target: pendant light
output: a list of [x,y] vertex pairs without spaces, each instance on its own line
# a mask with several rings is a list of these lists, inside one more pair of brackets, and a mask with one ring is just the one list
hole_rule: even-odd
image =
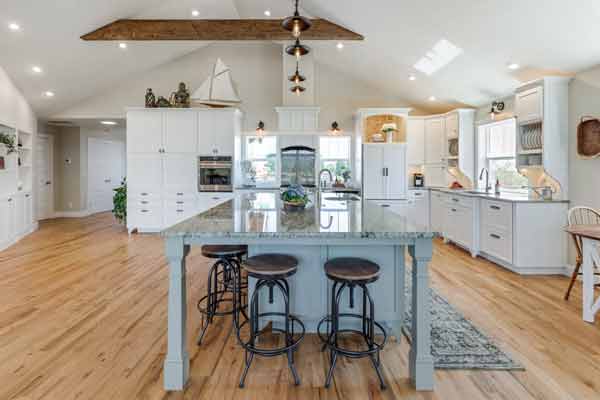
[[265,125],[263,121],[259,121],[256,131],[256,136],[260,139],[262,139],[265,135],[265,130],[264,132]]
[[293,36],[296,38],[300,37],[301,32],[308,30],[312,26],[312,22],[308,18],[301,16],[299,12],[298,7],[299,0],[296,0],[295,5],[295,11],[293,16],[285,18],[282,23],[282,27],[286,30],[291,31]]
[[334,121],[331,126],[330,133],[331,136],[337,136],[341,135],[342,131],[339,127],[339,124],[336,122],[338,121]]
[[296,66],[296,70],[294,74],[287,79],[297,85],[298,85],[306,80],[306,77],[300,74],[299,71],[299,64],[297,61]]
[[309,54],[310,50],[311,49],[307,46],[301,44],[299,39],[296,39],[296,42],[292,45],[288,46],[285,51],[288,55],[292,55],[296,57],[298,61],[302,56]]
[[297,85],[293,87],[289,90],[299,96],[300,94],[306,90],[305,88],[299,85]]

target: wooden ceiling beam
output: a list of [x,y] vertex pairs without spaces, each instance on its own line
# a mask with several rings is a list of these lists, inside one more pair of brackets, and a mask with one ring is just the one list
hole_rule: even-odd
[[[121,19],[82,36],[81,39],[88,41],[147,41],[170,40],[223,41],[247,41],[288,40],[292,38],[291,33],[281,27],[281,20],[267,19],[253,20],[249,19],[229,20],[155,20]],[[301,39],[306,40],[338,40],[351,41],[364,40],[363,36],[324,19],[312,19],[313,26],[302,34]]]

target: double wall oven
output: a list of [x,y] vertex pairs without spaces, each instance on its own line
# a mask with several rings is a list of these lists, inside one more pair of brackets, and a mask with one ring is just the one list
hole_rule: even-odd
[[218,156],[200,156],[198,159],[198,190],[201,192],[233,192],[233,164],[232,157]]

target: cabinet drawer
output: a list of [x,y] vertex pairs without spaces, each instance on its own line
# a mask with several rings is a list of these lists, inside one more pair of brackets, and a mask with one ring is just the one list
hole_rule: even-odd
[[482,251],[490,255],[506,262],[512,264],[513,256],[512,235],[506,231],[488,226],[484,226],[482,230],[482,235],[481,239]]
[[134,223],[135,227],[142,229],[151,229],[153,230],[162,229],[163,223],[163,215],[162,208],[160,203],[149,203],[151,204],[139,205],[135,205],[128,211],[128,215]]
[[427,191],[425,190],[409,190],[409,193],[410,197],[416,200],[423,200],[427,198]]
[[447,201],[450,207],[451,206],[456,206],[456,205],[472,209],[473,208],[475,199],[471,197],[455,195],[451,194],[447,194],[446,202]]
[[482,201],[482,208],[481,212],[482,218],[482,225],[510,232],[512,232],[512,203],[487,200]]
[[135,188],[132,188],[132,189],[128,191],[128,196],[135,199],[144,199],[148,201],[159,201],[161,198],[161,192],[159,191],[154,191]]
[[192,189],[179,188],[177,189],[165,190],[164,194],[166,199],[176,200],[177,199],[185,199],[183,200],[195,199],[198,193],[198,192]]

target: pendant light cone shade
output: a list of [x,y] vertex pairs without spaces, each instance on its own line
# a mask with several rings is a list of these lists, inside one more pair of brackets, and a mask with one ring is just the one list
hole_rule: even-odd
[[302,45],[299,40],[297,38],[295,44],[287,47],[285,51],[288,55],[292,55],[296,57],[298,59],[303,56],[309,54],[310,50],[309,46]]
[[294,74],[288,78],[289,80],[297,85],[300,83],[305,81],[306,79],[307,78],[299,73],[298,63],[297,62],[296,70]]
[[312,22],[308,18],[304,17],[299,14],[298,5],[298,0],[296,0],[295,9],[294,15],[290,17],[285,18],[282,23],[282,27],[286,30],[290,31],[295,38],[299,37],[301,33],[307,30],[312,26]]
[[299,96],[300,94],[306,90],[305,88],[299,85],[297,85],[293,87],[289,90]]

